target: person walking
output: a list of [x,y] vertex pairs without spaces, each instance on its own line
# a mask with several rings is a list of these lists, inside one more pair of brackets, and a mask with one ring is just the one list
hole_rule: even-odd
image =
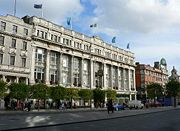
[[110,99],[107,104],[107,110],[109,115],[109,111],[112,111],[113,114],[114,112],[113,102],[112,99]]
[[29,101],[27,105],[28,109],[28,113],[31,109],[31,103]]

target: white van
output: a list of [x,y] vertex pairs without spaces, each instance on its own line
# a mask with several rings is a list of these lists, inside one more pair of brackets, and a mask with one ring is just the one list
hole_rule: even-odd
[[128,104],[129,109],[135,108],[136,109],[142,109],[144,106],[143,102],[142,104],[141,101],[137,100],[131,100],[133,101],[129,101]]

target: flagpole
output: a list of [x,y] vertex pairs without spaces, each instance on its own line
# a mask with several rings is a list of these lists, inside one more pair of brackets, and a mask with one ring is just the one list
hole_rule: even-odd
[[14,17],[16,14],[16,0],[14,0]]
[[72,23],[72,17],[71,20],[71,31],[72,29],[72,25],[73,21]]

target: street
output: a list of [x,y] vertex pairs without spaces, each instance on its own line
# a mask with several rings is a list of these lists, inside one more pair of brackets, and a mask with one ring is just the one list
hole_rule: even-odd
[[[143,130],[147,128],[147,130],[154,130],[158,128],[166,128],[167,125],[169,129],[170,128],[175,128],[180,129],[177,125],[176,124],[179,120],[178,116],[180,115],[180,110],[179,108],[175,109],[172,107],[162,107],[158,108],[154,108],[138,110],[125,110],[116,112],[112,114],[108,114],[107,111],[100,111],[96,110],[88,111],[75,111],[53,112],[24,112],[0,113],[0,130],[8,130],[12,129],[21,130],[73,130],[80,130],[78,129],[87,130],[92,130],[97,129],[102,130],[106,129],[107,130],[115,130],[119,129],[128,130],[128,131],[133,129],[134,130],[132,131],[141,129]],[[172,126],[176,125],[175,127]]]
[[179,125],[180,117],[180,110],[178,109],[179,110],[174,110],[163,112],[148,114],[140,115],[129,117],[120,118],[110,119],[97,121],[78,123],[72,124],[68,124],[57,126],[43,127],[39,128],[25,129],[27,131],[72,131],[116,131],[120,130],[127,131],[179,131],[180,129],[180,123]]

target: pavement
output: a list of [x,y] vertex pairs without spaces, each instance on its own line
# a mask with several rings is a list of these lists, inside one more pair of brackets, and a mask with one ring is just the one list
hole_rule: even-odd
[[25,114],[40,114],[55,113],[71,113],[75,112],[73,113],[78,112],[90,112],[101,111],[105,111],[108,109],[106,108],[78,108],[76,109],[63,109],[65,110],[59,109],[47,109],[33,110],[29,111],[31,112],[26,111],[16,110],[12,111],[14,110],[0,110],[0,115],[13,115],[22,114],[20,115]]
[[180,107],[175,108],[173,107],[160,107],[156,108],[152,108],[135,110],[127,110],[117,111],[113,113],[108,114],[105,108],[99,109],[78,109],[58,110],[34,110],[30,112],[20,111],[0,111],[0,130],[16,130],[33,128],[40,127],[46,127],[60,125],[65,125],[79,123],[89,122],[94,121],[98,121],[110,119],[115,119],[120,118],[131,117],[139,115],[162,112],[173,110],[179,110],[180,108]]

